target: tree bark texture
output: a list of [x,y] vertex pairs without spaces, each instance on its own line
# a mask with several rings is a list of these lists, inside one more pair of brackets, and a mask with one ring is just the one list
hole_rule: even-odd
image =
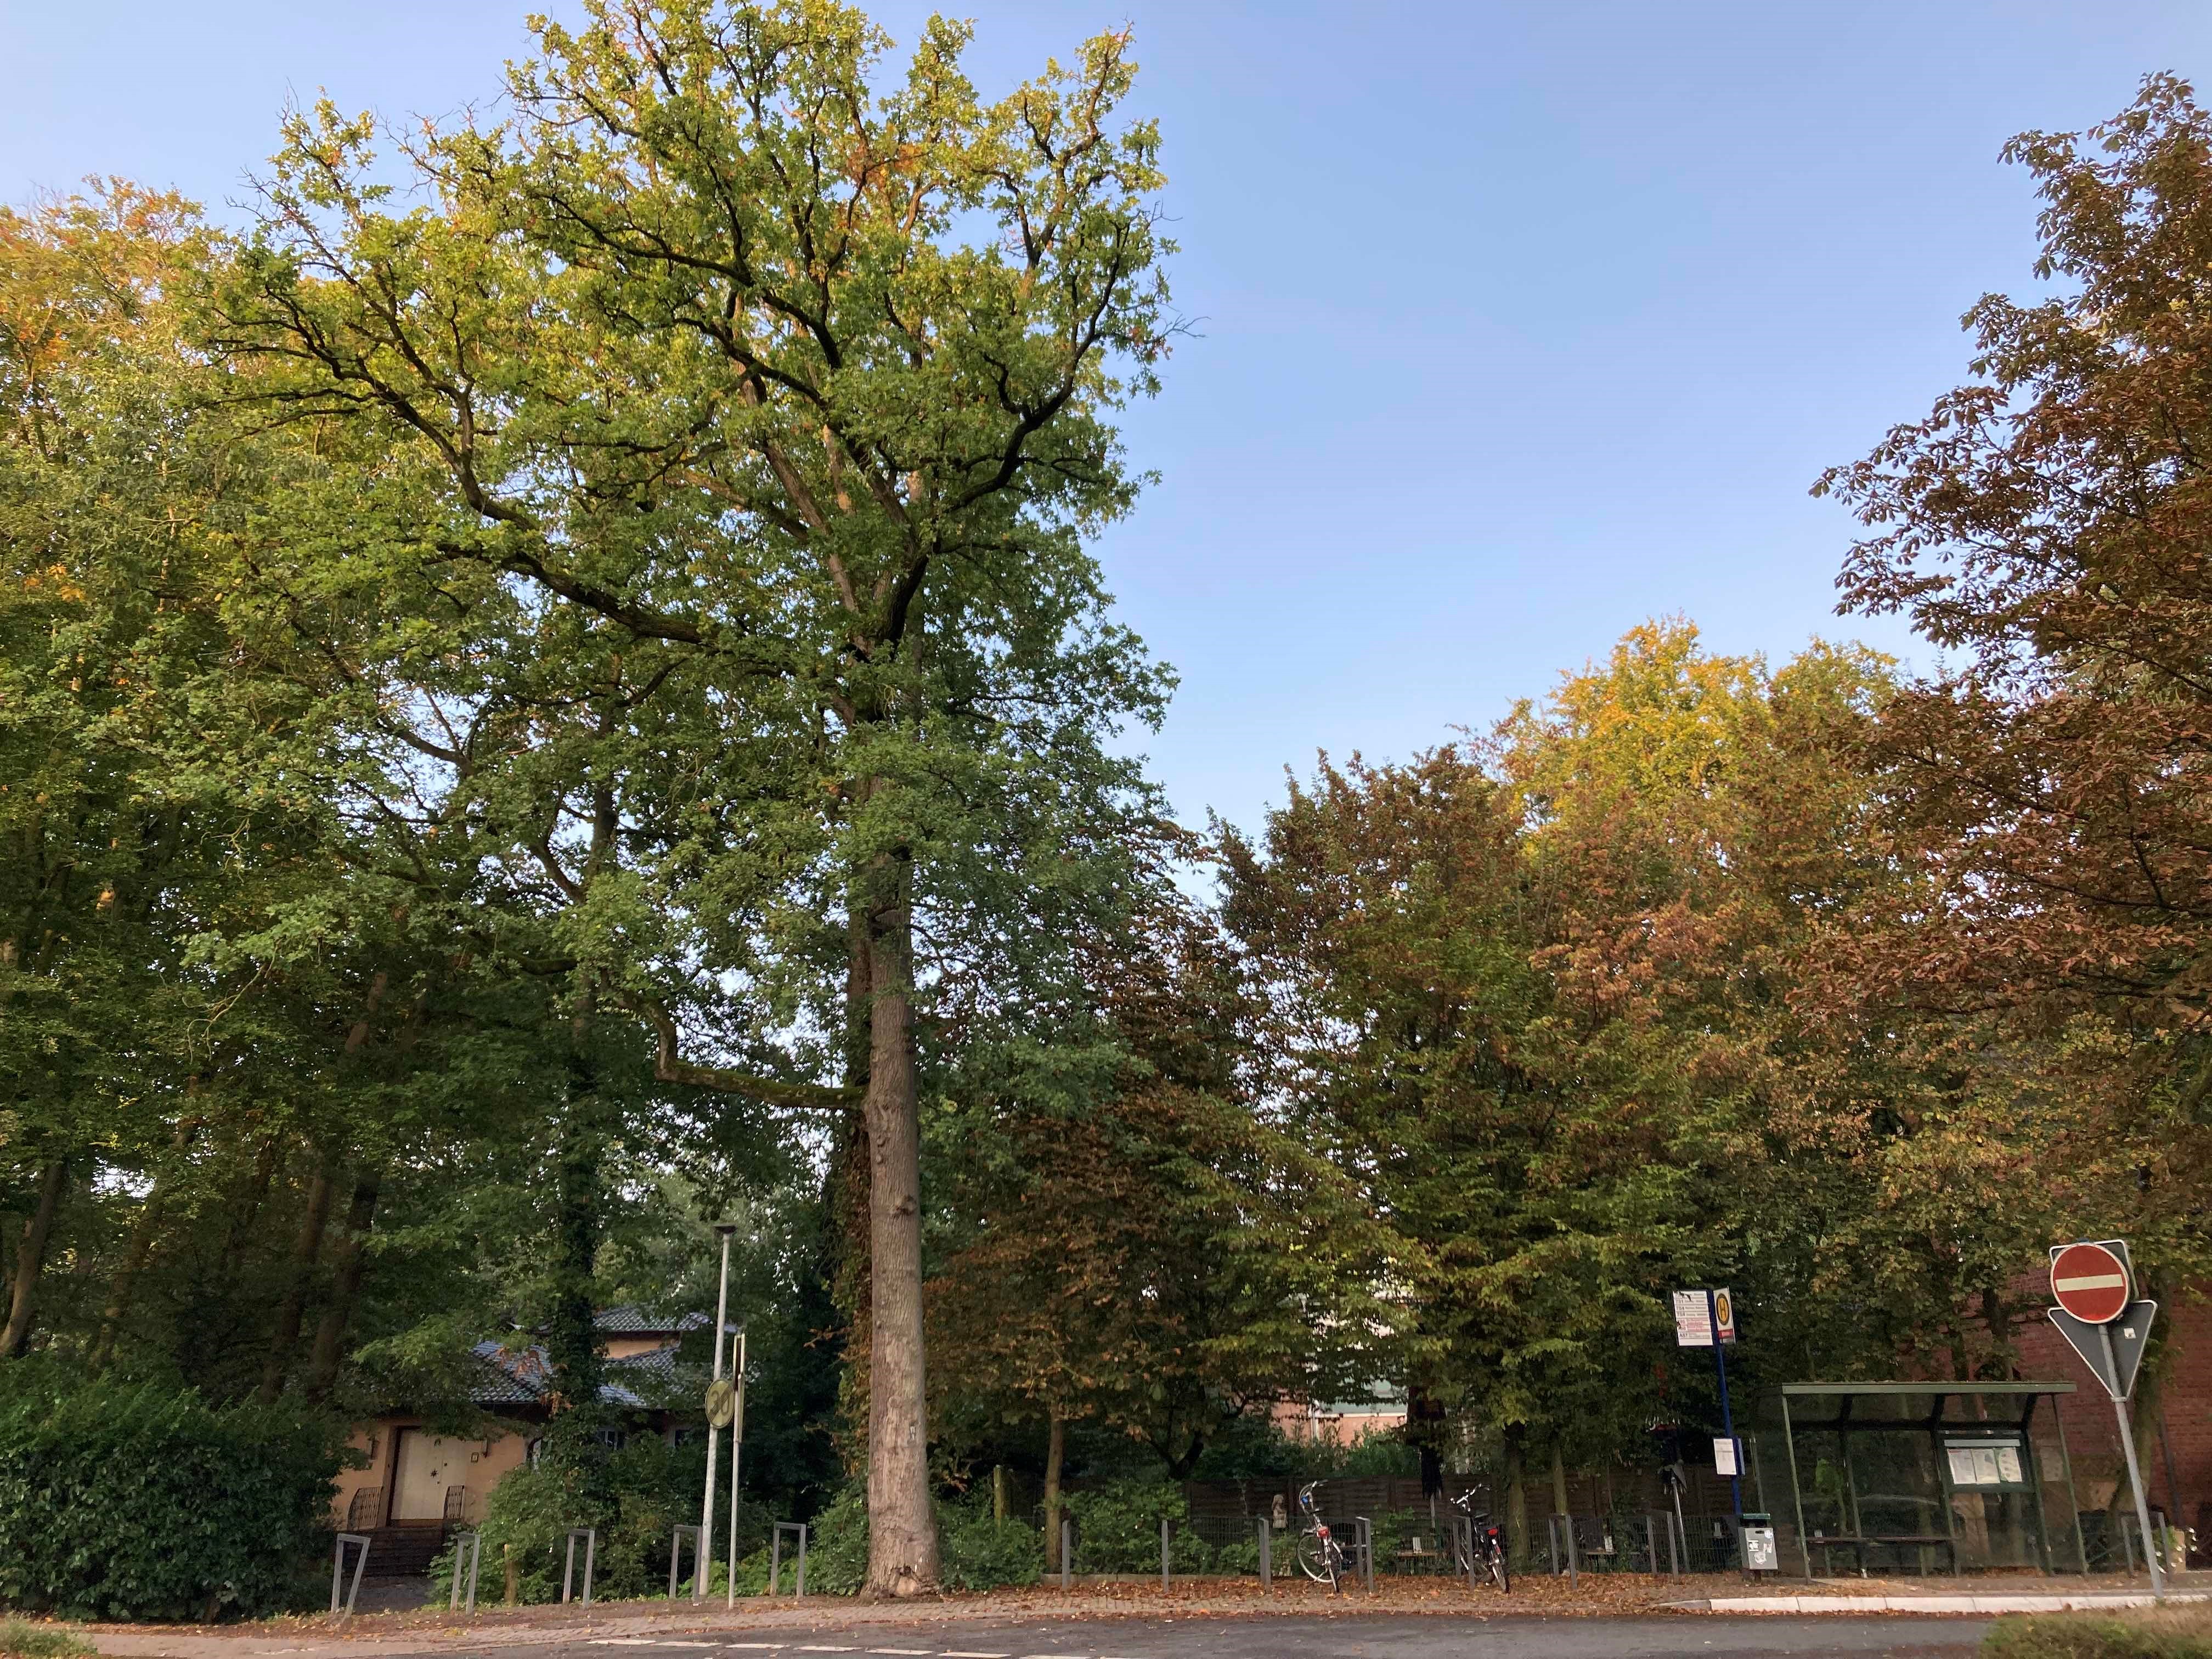
[[0,1358],[20,1358],[27,1348],[33,1317],[36,1291],[47,1246],[66,1186],[67,1160],[57,1158],[41,1171],[34,1207],[23,1225],[15,1261],[7,1323],[0,1331]]
[[872,1593],[903,1597],[935,1588],[939,1562],[928,1479],[924,1357],[917,1079],[911,997],[912,923],[902,871],[897,884],[869,915],[870,1064],[865,1104],[871,1164],[870,1340],[868,1490],[870,1554],[866,1586]]
[[319,1321],[312,1349],[305,1392],[309,1400],[319,1404],[327,1397],[336,1380],[343,1352],[344,1338],[356,1304],[366,1263],[366,1237],[373,1224],[375,1206],[380,1194],[381,1169],[373,1164],[356,1176],[344,1228],[334,1246],[334,1276],[329,1301]]
[[1046,1555],[1048,1570],[1055,1572],[1062,1571],[1060,1512],[1066,1447],[1066,1417],[1056,1409],[1050,1413],[1044,1480],[1043,1510],[1046,1530]]
[[256,1399],[264,1404],[272,1403],[279,1397],[301,1334],[306,1304],[328,1218],[332,1188],[333,1158],[326,1153],[319,1160],[307,1188],[306,1206],[294,1247],[290,1273],[279,1307]]

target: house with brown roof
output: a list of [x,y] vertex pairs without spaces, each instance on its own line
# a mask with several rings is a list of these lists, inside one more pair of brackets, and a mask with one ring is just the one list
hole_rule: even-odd
[[[362,1467],[340,1471],[333,1521],[342,1529],[373,1537],[372,1559],[380,1575],[419,1571],[441,1550],[449,1530],[481,1522],[489,1494],[508,1472],[534,1459],[553,1409],[552,1365],[543,1345],[533,1342],[517,1347],[484,1340],[468,1357],[468,1399],[478,1422],[474,1432],[445,1432],[428,1410],[397,1405],[355,1426],[349,1443],[362,1455]],[[628,1304],[602,1310],[594,1317],[607,1359],[601,1400],[621,1413],[627,1423],[605,1431],[617,1444],[631,1433],[653,1433],[676,1439],[688,1432],[700,1414],[693,1405],[704,1384],[704,1372],[693,1380],[678,1356],[684,1335],[712,1325],[709,1314],[667,1316]]]

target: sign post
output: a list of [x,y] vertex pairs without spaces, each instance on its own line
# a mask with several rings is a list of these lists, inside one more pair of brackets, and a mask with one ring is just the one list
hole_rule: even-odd
[[1737,1454],[1725,1361],[1725,1346],[1736,1339],[1732,1291],[1725,1287],[1712,1291],[1674,1291],[1672,1300],[1679,1346],[1711,1346],[1715,1353],[1719,1394],[1728,1455],[1724,1465],[1722,1460],[1722,1441],[1715,1441],[1717,1472],[1730,1476],[1733,1508],[1740,1538],[1742,1523],[1741,1458]]
[[2135,1298],[2131,1260],[2123,1240],[2084,1241],[2051,1249],[2051,1285],[2057,1306],[2050,1317],[2112,1397],[2154,1598],[2162,1601],[2166,1589],[2127,1406],[2145,1351],[2158,1304]]

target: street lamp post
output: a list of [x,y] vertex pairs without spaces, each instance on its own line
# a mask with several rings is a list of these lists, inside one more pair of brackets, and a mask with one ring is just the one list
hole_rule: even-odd
[[[712,1535],[716,1474],[719,1462],[719,1428],[709,1417],[706,1476],[693,1595],[695,1603],[702,1601],[714,1555]],[[731,1239],[736,1230],[735,1223],[715,1223],[714,1230],[720,1238],[720,1285],[713,1340],[713,1380],[719,1384],[722,1376],[723,1340],[726,1318]]]

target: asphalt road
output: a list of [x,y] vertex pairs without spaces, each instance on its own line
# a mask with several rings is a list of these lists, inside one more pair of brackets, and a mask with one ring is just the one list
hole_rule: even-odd
[[[1341,1618],[1035,1620],[987,1624],[871,1625],[761,1631],[744,1638],[586,1638],[483,1649],[484,1659],[1768,1659],[1769,1656],[1863,1656],[1869,1659],[1970,1659],[1986,1626],[1984,1620],[1899,1617],[1670,1615],[1622,1618]],[[427,1659],[477,1659],[470,1648],[444,1648]]]

